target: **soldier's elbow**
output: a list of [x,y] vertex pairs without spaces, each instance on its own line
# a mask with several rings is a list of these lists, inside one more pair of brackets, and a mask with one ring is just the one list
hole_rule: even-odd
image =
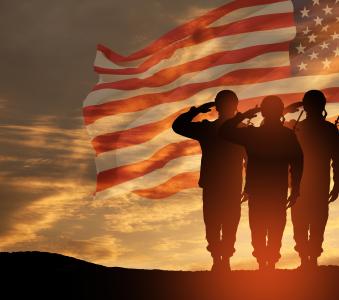
[[172,125],[172,130],[176,133],[178,133],[179,128],[177,124],[174,122]]
[[175,121],[172,125],[172,129],[175,133],[180,134],[182,134],[183,130],[183,126],[180,126],[182,125],[176,122]]

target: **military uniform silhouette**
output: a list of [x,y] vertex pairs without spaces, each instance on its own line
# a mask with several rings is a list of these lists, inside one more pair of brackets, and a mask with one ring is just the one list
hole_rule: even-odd
[[[299,193],[299,186],[302,173],[302,165],[303,157],[301,149],[294,132],[282,125],[280,118],[283,113],[283,104],[280,98],[274,96],[270,96],[263,99],[261,106],[264,121],[260,127],[236,128],[237,124],[246,118],[252,118],[260,109],[252,109],[244,113],[239,113],[233,118],[225,122],[220,129],[220,135],[227,140],[245,147],[248,159],[246,177],[246,191],[248,193],[249,217],[253,249],[253,254],[257,259],[260,268],[274,268],[280,256],[281,241],[286,222],[286,204],[293,205]],[[288,171],[290,167],[292,186],[291,196],[287,199],[288,183]]]
[[236,233],[240,218],[240,204],[242,185],[242,177],[243,161],[245,152],[243,148],[228,142],[220,138],[218,134],[218,129],[225,119],[229,118],[234,116],[238,102],[237,96],[231,91],[225,90],[218,93],[215,99],[216,110],[219,112],[219,118],[214,121],[203,120],[202,122],[195,122],[191,121],[200,113],[209,111],[212,106],[214,106],[214,102],[205,104],[197,108],[193,107],[187,112],[179,116],[174,122],[172,127],[175,132],[181,135],[197,140],[200,144],[202,152],[201,166],[199,186],[203,188],[203,213],[206,232],[206,238],[208,243],[207,250],[210,251],[214,261],[212,269],[223,268],[229,269],[229,259],[233,254],[235,250],[234,245],[236,238]]
[[[319,91],[313,90],[306,93],[303,100],[304,109],[307,115],[306,119],[298,124],[297,123],[296,132],[304,154],[304,170],[301,185],[300,198],[296,204],[292,209],[292,219],[294,230],[294,237],[296,244],[295,248],[301,258],[301,267],[313,266],[317,266],[317,259],[321,254],[323,250],[322,245],[325,228],[328,218],[329,196],[332,202],[337,198],[339,189],[339,141],[338,130],[334,124],[326,121],[322,114],[325,107],[326,100],[324,95]],[[334,175],[334,187],[330,196],[329,195],[331,159]]]

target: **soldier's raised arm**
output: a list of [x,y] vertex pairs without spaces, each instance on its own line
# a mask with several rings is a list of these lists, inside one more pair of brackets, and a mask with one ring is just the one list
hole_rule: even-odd
[[249,110],[243,113],[238,113],[232,118],[228,120],[223,123],[219,130],[219,135],[223,138],[234,143],[242,145],[245,145],[248,140],[249,128],[239,128],[237,127],[241,122],[247,118],[251,119],[252,118],[256,116],[256,114],[261,110],[257,107],[254,108]]
[[208,102],[198,107],[194,107],[196,106],[191,107],[189,111],[182,114],[177,117],[174,121],[172,125],[172,129],[178,134],[186,137],[194,139],[198,138],[200,134],[201,134],[200,129],[201,122],[192,122],[192,121],[198,114],[202,113],[206,113],[210,111],[211,109],[215,104],[214,102]]

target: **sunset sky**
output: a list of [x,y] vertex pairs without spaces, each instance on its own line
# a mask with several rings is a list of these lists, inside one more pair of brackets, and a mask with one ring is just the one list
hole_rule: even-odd
[[[210,268],[211,259],[206,247],[202,210],[201,191],[197,189],[186,190],[167,199],[142,201],[134,195],[108,200],[93,200],[92,194],[95,189],[96,174],[94,160],[94,152],[83,124],[82,105],[84,99],[98,79],[92,68],[97,44],[101,43],[122,54],[128,54],[143,47],[169,30],[228,1],[174,0],[74,1],[62,0],[51,2],[41,0],[23,1],[13,1],[3,0],[0,5],[0,40],[0,67],[0,144],[0,251],[26,251],[35,250],[61,253],[108,266],[193,270]],[[233,268],[256,268],[256,263],[251,254],[252,250],[247,215],[247,204],[244,203],[236,247],[237,251],[232,260]],[[326,232],[324,247],[325,252],[319,261],[324,264],[339,264],[339,201],[330,205],[330,216]],[[293,249],[294,244],[290,218],[285,231],[280,267],[296,267],[300,261]]]

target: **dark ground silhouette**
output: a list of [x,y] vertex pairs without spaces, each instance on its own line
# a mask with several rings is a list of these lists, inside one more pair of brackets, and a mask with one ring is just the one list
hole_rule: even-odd
[[[144,299],[239,299],[243,300],[250,299],[272,300],[289,299],[309,300],[318,299],[339,299],[339,266],[321,266],[315,271],[304,272],[296,270],[277,270],[269,272],[249,271],[233,271],[228,274],[222,275],[214,274],[208,271],[199,271],[195,272],[127,269],[115,267],[110,268],[94,264],[57,254],[38,252],[18,252],[14,253],[0,253],[1,273],[1,299]],[[3,297],[4,294],[9,296]]]

